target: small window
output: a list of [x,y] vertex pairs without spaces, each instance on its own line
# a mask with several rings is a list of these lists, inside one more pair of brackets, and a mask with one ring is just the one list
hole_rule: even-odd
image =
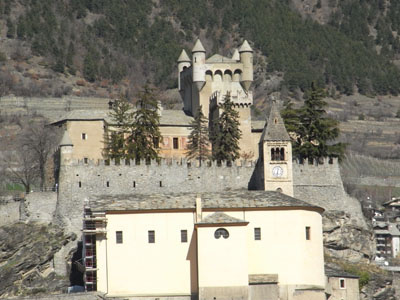
[[187,243],[187,230],[181,230],[181,242],[183,243]]
[[78,184],[79,188],[83,187],[82,186],[81,181],[79,181]]
[[118,244],[122,244],[123,242],[123,232],[121,231],[116,231],[116,243]]
[[87,164],[88,164],[88,158],[86,156],[84,159],[84,163]]
[[82,136],[82,140],[87,140],[87,134],[86,133],[82,133],[81,138]]
[[157,137],[153,139],[153,143],[155,148],[159,148],[160,146],[159,147],[160,142],[159,144],[159,137],[158,139]]
[[345,279],[344,278],[340,278],[339,281],[339,285],[340,289],[345,289],[346,287]]
[[148,233],[148,243],[155,243],[155,231],[151,230],[149,230]]
[[159,181],[159,186],[162,187],[163,185],[162,186],[162,181]]
[[306,226],[305,229],[306,236],[306,240],[310,240],[311,238],[311,228],[308,226]]
[[261,228],[254,228],[254,239],[257,240],[261,240]]
[[110,184],[108,180],[106,183],[107,188],[108,187],[110,187]]
[[133,188],[136,188],[136,181],[133,181]]
[[178,138],[173,138],[173,149],[179,149],[179,142]]
[[217,240],[218,239],[222,236],[225,240],[226,239],[229,237],[229,233],[226,229],[222,228],[220,228],[215,231],[214,236]]

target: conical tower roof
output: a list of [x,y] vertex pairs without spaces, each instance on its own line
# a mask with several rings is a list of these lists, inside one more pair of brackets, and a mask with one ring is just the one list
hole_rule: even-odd
[[232,59],[235,60],[239,61],[240,59],[238,48],[237,50],[236,48],[232,56]]
[[73,146],[73,144],[71,140],[67,131],[65,131],[60,143],[59,146]]
[[267,124],[264,128],[262,135],[264,141],[290,141],[290,138],[287,131],[282,118],[275,102],[276,101],[273,101],[270,113]]
[[239,52],[253,52],[253,51],[248,42],[246,41],[248,40],[245,40],[239,50]]
[[177,61],[179,62],[177,63],[182,62],[191,62],[191,61],[187,54],[185,50],[183,49]]
[[197,39],[197,40],[192,50],[192,54],[194,52],[206,52],[206,51],[201,42],[200,39]]

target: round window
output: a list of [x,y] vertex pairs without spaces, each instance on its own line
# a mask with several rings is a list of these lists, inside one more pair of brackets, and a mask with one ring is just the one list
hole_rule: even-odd
[[215,231],[214,236],[217,240],[218,239],[222,236],[225,240],[226,239],[229,237],[229,233],[226,229],[222,228],[220,228]]

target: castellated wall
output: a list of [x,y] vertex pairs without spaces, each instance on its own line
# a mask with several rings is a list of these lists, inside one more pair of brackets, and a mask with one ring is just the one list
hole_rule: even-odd
[[366,228],[367,226],[363,216],[360,202],[356,199],[349,196],[344,189],[340,173],[339,164],[335,158],[330,165],[326,159],[323,164],[319,163],[309,164],[307,160],[304,160],[302,164],[295,161],[293,163],[294,197],[315,205],[323,207],[326,210],[335,210],[344,211],[350,214],[353,222],[357,225]]
[[[185,160],[175,161],[162,160],[159,165],[156,161],[147,166],[144,161],[140,165],[132,164],[127,166],[123,160],[118,166],[112,160],[109,165],[105,165],[103,160],[98,163],[90,161],[86,164],[81,161],[77,161],[61,167],[58,202],[57,207],[57,219],[62,221],[64,225],[78,233],[82,225],[82,218],[84,202],[90,195],[118,195],[140,193],[140,194],[194,192],[218,192],[231,189],[248,189],[252,176],[255,171],[255,162],[241,162],[239,166],[235,165],[230,167],[225,165],[219,166],[205,163],[200,167],[194,164],[189,166]],[[357,224],[365,226],[359,202],[345,193],[341,179],[339,167],[337,160],[333,160],[332,164],[327,163],[315,165],[310,164],[306,161],[302,164],[293,161],[294,196],[299,199],[315,205],[323,207],[327,210],[344,210],[351,214]]]
[[123,160],[118,166],[112,160],[108,166],[101,160],[98,164],[91,161],[86,164],[80,161],[65,166],[61,166],[60,173],[59,194],[57,206],[57,217],[62,220],[64,224],[74,230],[81,228],[84,200],[91,195],[118,195],[138,193],[142,194],[163,193],[198,192],[215,192],[232,189],[247,189],[250,179],[255,167],[255,162],[245,162],[229,167],[224,164],[220,166],[205,163],[200,167],[192,162],[191,166],[184,160],[175,161],[167,160],[162,160],[159,164],[153,160],[149,166],[143,160],[140,165],[133,164],[127,166]]

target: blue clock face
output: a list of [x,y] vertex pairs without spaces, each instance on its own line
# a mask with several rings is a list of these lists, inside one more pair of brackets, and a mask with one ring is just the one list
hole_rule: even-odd
[[272,173],[273,177],[282,177],[283,173],[283,169],[279,166],[275,166],[272,170]]

